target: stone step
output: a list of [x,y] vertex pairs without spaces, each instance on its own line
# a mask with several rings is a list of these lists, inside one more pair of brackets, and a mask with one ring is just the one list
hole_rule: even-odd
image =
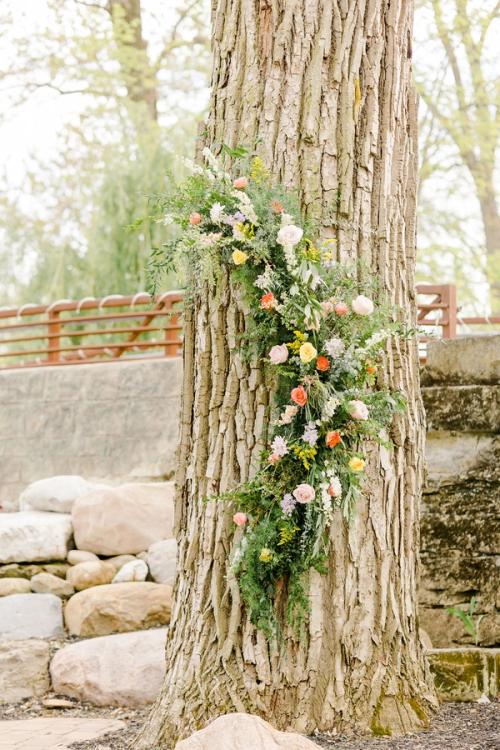
[[483,648],[452,648],[448,649],[431,649],[427,653],[439,698],[443,701],[476,701],[484,695],[493,700],[500,695],[500,649],[496,648],[489,649]]

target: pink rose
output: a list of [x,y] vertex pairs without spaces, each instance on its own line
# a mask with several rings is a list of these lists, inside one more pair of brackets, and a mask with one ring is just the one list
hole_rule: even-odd
[[369,415],[369,410],[365,403],[359,400],[353,400],[348,403],[347,409],[350,415],[353,419],[364,420],[368,419]]
[[334,305],[333,304],[330,300],[326,300],[326,301],[321,302],[322,314],[323,317],[325,317],[331,313],[332,313],[334,309]]
[[343,302],[338,302],[335,306],[334,310],[337,315],[342,316],[346,315],[347,314],[349,310],[347,304]]
[[233,522],[238,526],[243,526],[247,523],[248,519],[246,514],[242,512],[237,512],[233,517]]
[[293,491],[293,495],[298,502],[304,504],[310,503],[315,497],[315,492],[314,488],[310,485],[306,483],[302,483],[297,486]]
[[287,361],[289,353],[286,344],[273,346],[269,352],[269,357],[273,365],[281,364]]
[[242,177],[236,178],[233,182],[233,187],[237,189],[244,190],[248,185],[248,181],[247,177],[243,176]]
[[189,219],[189,223],[194,226],[200,224],[202,220],[201,216],[198,212],[194,212],[190,214]]
[[374,304],[372,300],[367,297],[363,295],[359,295],[352,301],[351,306],[355,313],[362,316],[367,316],[373,313],[374,309]]

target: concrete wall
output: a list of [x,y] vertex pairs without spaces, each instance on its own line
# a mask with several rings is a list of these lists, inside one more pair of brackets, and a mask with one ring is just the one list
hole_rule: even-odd
[[481,644],[488,646],[500,645],[500,335],[437,342],[430,344],[428,361],[423,373],[422,390],[428,423],[427,444],[427,475],[422,508],[420,613],[422,626],[428,632],[435,648],[472,642],[457,618],[447,613],[447,608],[453,606],[465,607],[473,595],[478,599],[477,613],[484,615],[480,627]]
[[172,477],[174,469],[182,375],[182,362],[180,358],[0,371],[0,503],[6,510],[15,508],[19,492],[32,481],[57,474],[79,474],[89,479],[128,480],[158,480]]

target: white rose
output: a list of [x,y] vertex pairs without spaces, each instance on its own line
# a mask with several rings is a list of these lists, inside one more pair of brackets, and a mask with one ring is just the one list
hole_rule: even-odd
[[374,304],[372,300],[367,297],[363,295],[359,295],[352,301],[351,306],[354,312],[362,316],[367,316],[372,314],[374,310]]
[[281,228],[278,233],[277,238],[277,242],[284,246],[293,247],[299,243],[302,238],[303,234],[303,230],[295,225],[290,224]]

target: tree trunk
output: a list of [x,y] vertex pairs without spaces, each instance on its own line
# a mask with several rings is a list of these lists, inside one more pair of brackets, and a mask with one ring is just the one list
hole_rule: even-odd
[[[417,605],[418,520],[424,451],[424,416],[419,393],[418,361],[415,343],[397,342],[388,349],[383,385],[405,392],[408,400],[407,414],[396,419],[392,432],[394,451],[370,450],[371,476],[350,528],[339,515],[332,525],[328,575],[310,574],[311,616],[306,637],[299,643],[288,632],[281,647],[272,646],[249,623],[228,564],[234,534],[230,508],[216,502],[202,503],[203,496],[222,491],[247,478],[256,465],[267,425],[269,392],[258,365],[242,362],[235,345],[236,335],[245,331],[245,306],[229,278],[222,278],[220,289],[200,292],[185,313],[184,384],[177,494],[178,574],[167,646],[167,676],[162,693],[136,746],[145,749],[166,741],[168,747],[217,716],[235,710],[260,714],[276,726],[300,731],[360,729],[399,732],[423,726],[435,699],[418,634]],[[258,143],[259,154],[281,182],[299,190],[305,210],[319,217],[324,236],[338,236],[339,258],[363,258],[391,301],[400,306],[407,323],[415,320],[414,286],[416,175],[416,99],[411,82],[412,0],[218,0],[213,15],[214,68],[207,141],[214,146]]]
[[144,104],[146,111],[153,122],[157,121],[157,101],[156,78],[148,59],[146,42],[143,37],[142,30],[141,0],[108,0],[108,9],[112,20],[114,37],[117,45],[118,53],[118,60],[129,99],[134,102]]

